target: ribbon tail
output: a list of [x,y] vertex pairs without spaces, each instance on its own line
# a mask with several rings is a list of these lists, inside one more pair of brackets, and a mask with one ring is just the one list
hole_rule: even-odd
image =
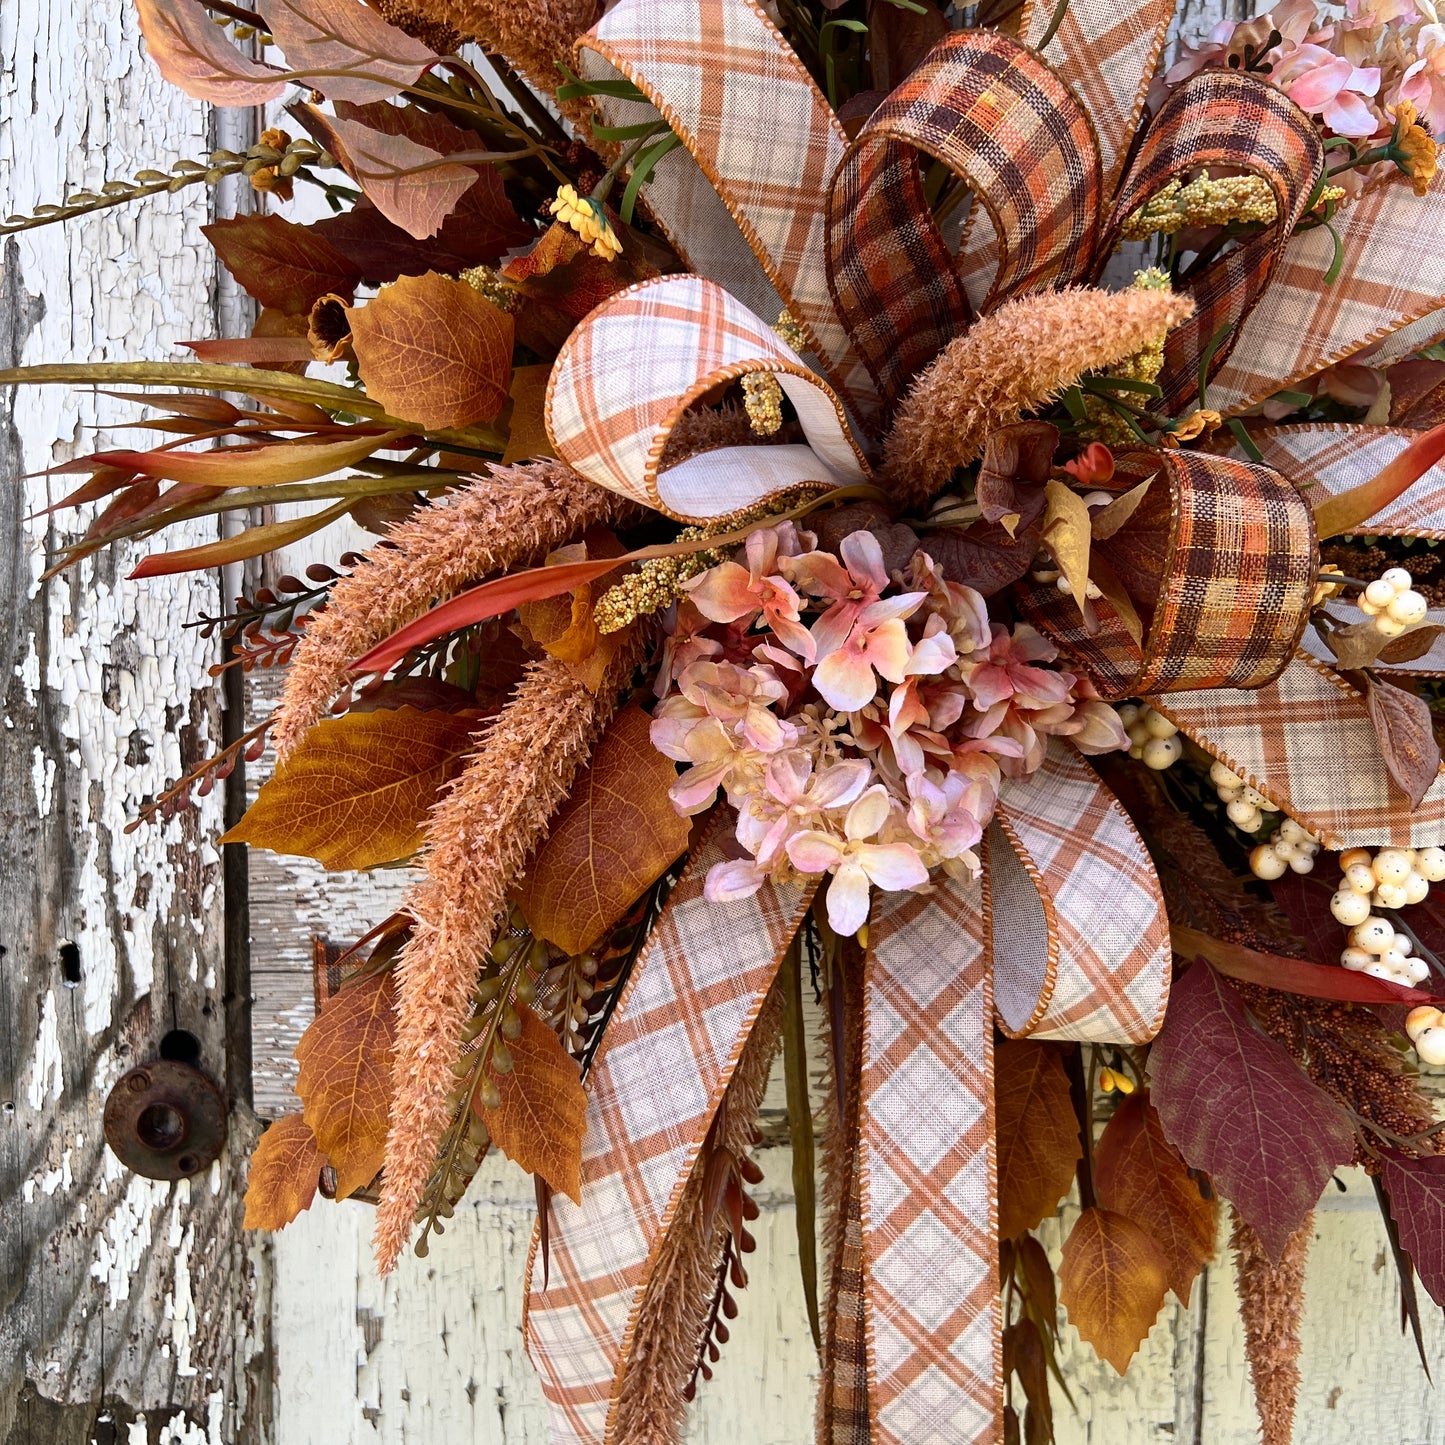
[[[706,1288],[719,1253],[684,1242],[705,1227],[707,1161],[718,1147],[742,1152],[777,1036],[775,983],[781,958],[799,926],[811,896],[807,890],[766,885],[753,898],[723,905],[702,897],[708,867],[724,858],[716,826],[684,871],[634,968],[590,1076],[580,1206],[554,1196],[549,1224],[550,1267],[545,1280],[534,1233],[525,1321],[526,1342],[549,1404],[553,1442],[638,1445],[675,1439],[688,1367],[706,1319]],[[685,1296],[680,1327],[666,1349],[652,1348],[659,1291],[680,1285]]]
[[876,907],[865,971],[861,1079],[859,1203],[864,1284],[869,1434],[832,1437],[834,1445],[865,1439],[872,1445],[991,1445],[1001,1437],[1002,1386],[993,1075],[993,1005],[981,882],[943,879],[930,895],[884,894]]

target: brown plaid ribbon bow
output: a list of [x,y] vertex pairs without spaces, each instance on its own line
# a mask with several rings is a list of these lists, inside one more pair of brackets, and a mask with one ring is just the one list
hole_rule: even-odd
[[[578,45],[579,74],[611,83],[595,102],[610,126],[664,119],[684,144],[658,161],[646,200],[695,272],[634,286],[603,303],[569,338],[549,380],[546,423],[558,455],[587,477],[680,519],[717,517],[806,481],[843,484],[870,477],[871,435],[917,373],[976,317],[1012,295],[1096,279],[1125,219],[1175,177],[1213,165],[1262,175],[1276,196],[1276,222],[1193,278],[1196,315],[1166,342],[1165,403],[1190,396],[1205,355],[1215,396],[1238,408],[1397,328],[1415,349],[1445,331],[1423,318],[1445,305],[1445,260],[1422,255],[1410,275],[1376,283],[1388,268],[1354,224],[1430,234],[1445,212],[1440,186],[1421,204],[1387,186],[1346,210],[1341,274],[1331,290],[1316,233],[1291,237],[1321,172],[1321,143],[1311,122],[1261,76],[1206,72],[1175,91],[1128,160],[1173,3],[1074,0],[1041,56],[1049,14],[1026,8],[1017,40],[979,31],[949,34],[850,142],[812,80],[755,0],[620,0]],[[1002,1428],[992,1044],[995,1023],[1011,1036],[1140,1042],[1162,1021],[1171,967],[1167,920],[1152,863],[1127,816],[1068,740],[1054,738],[1038,773],[1006,784],[986,842],[983,878],[877,900],[862,969],[835,982],[850,1007],[835,1048],[849,1149],[835,1197],[819,1438],[835,1445],[995,1441]],[[580,1205],[551,1202],[545,1252],[533,1241],[526,1331],[560,1441],[627,1442],[678,1341],[658,1338],[659,1299],[686,1287],[677,1240],[705,1211],[704,1156],[746,1146],[758,1068],[777,1040],[778,969],[811,899],[772,884],[741,903],[707,903],[701,883],[720,846],[703,839],[635,965],[592,1072]],[[1018,602],[1113,697],[1141,693],[1265,794],[1331,842],[1432,842],[1445,820],[1445,783],[1437,782],[1414,817],[1379,756],[1359,692],[1322,662],[1306,624],[1318,562],[1311,513],[1294,482],[1343,491],[1410,438],[1382,429],[1345,428],[1334,450],[1307,429],[1270,436],[1264,467],[1195,453],[1145,452],[1125,463],[1157,478],[1112,548],[1136,576],[1146,627],[1138,641],[1106,604],[1090,634],[1052,589],[1023,587]],[[720,449],[659,469],[668,432],[691,403],[721,383],[758,370],[775,373],[797,412],[807,444]],[[973,194],[975,218],[951,244],[923,200],[920,157],[941,161]],[[1445,536],[1445,475],[1382,513],[1375,528]],[[785,308],[804,333],[812,366],[781,342],[763,319]]]

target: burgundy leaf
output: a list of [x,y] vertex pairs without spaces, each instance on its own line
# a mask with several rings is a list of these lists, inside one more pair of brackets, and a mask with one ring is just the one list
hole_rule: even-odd
[[995,431],[988,436],[976,486],[976,498],[985,521],[995,523],[1012,513],[1021,519],[1015,526],[1029,526],[1044,510],[1046,498],[1045,492],[1059,438],[1058,430],[1046,422],[1022,422]]
[[1386,374],[1390,387],[1390,425],[1412,429],[1427,429],[1445,421],[1445,362],[1419,359],[1398,363],[1388,368]]
[[477,167],[477,179],[445,219],[436,236],[420,241],[389,221],[365,198],[346,212],[315,222],[312,228],[321,234],[353,265],[367,284],[378,286],[407,275],[423,275],[429,270],[452,276],[477,265],[496,263],[504,253],[531,240],[533,232],[516,214],[493,167]]
[[1028,570],[1038,547],[1042,522],[1036,520],[1032,526],[1020,526],[1012,539],[1001,524],[978,521],[963,531],[948,530],[930,533],[923,538],[920,546],[935,562],[948,580],[971,586],[985,597],[991,596],[1021,578]]
[[1286,915],[1294,932],[1306,944],[1305,955],[1322,965],[1337,965],[1345,943],[1345,934],[1328,909],[1330,897],[1342,884],[1337,853],[1326,850],[1317,855],[1315,869],[1306,876],[1289,871],[1267,885],[1269,892]]
[[1370,719],[1375,729],[1386,766],[1396,782],[1407,795],[1413,808],[1418,806],[1439,773],[1442,754],[1434,734],[1429,706],[1424,699],[1393,685],[1370,678],[1367,685],[1366,704]]
[[1438,638],[1445,633],[1445,627],[1437,623],[1428,623],[1416,627],[1393,639],[1388,640],[1379,653],[1378,659],[1381,663],[1391,666],[1398,666],[1423,657],[1430,651]]
[[221,106],[255,106],[278,97],[287,89],[286,81],[276,78],[277,72],[244,55],[213,23],[205,8],[191,0],[135,0],[148,55],[165,79],[191,96]]
[[1254,1230],[1275,1262],[1336,1169],[1349,1163],[1354,1154],[1355,1135],[1345,1112],[1309,1079],[1285,1049],[1254,1026],[1237,991],[1204,962],[1197,962],[1175,983],[1163,1027],[1150,1053],[1152,1096],[1167,1135],[1189,1165],[1210,1175]]
[[1445,1156],[1412,1158],[1387,1149],[1384,1153],[1383,1179],[1389,1196],[1391,1214],[1398,1227],[1401,1241],[1426,1289],[1437,1304],[1445,1308]]
[[895,89],[913,72],[931,49],[948,32],[948,22],[941,9],[931,0],[914,0],[923,7],[923,13],[881,0],[872,0],[869,16],[869,42],[874,84],[885,92]]
[[421,73],[438,58],[430,48],[388,23],[381,15],[358,0],[266,0],[266,22],[272,36],[285,55],[289,67],[295,71],[353,71],[351,75],[319,75],[311,78],[313,85],[331,99],[368,100],[391,95],[416,82]]

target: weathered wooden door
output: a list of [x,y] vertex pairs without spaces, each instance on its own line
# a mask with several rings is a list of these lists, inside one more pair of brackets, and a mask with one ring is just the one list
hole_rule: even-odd
[[[125,555],[99,555],[57,578],[42,580],[48,556],[77,524],[43,514],[70,479],[37,475],[111,436],[94,426],[140,415],[136,407],[51,386],[0,395],[0,1291],[0,1439],[9,1445],[258,1440],[271,1389],[248,1374],[265,1366],[263,1337],[253,1332],[252,1266],[239,1229],[240,1167],[252,1139],[244,955],[226,929],[237,903],[216,845],[225,803],[220,791],[167,824],[124,833],[140,804],[217,745],[225,720],[204,685],[216,646],[178,621],[217,606],[218,578],[196,577],[158,588],[127,583]],[[142,58],[133,7],[68,0],[7,0],[0,11],[0,206],[8,214],[147,168],[202,156],[217,144],[215,117],[171,87]],[[173,357],[178,340],[216,334],[223,298],[212,255],[198,231],[214,201],[203,186],[7,239],[0,276],[0,363]],[[189,1033],[231,1106],[229,1147],[209,1173],[177,1184],[130,1175],[105,1148],[100,1114],[108,1088],[128,1067],[155,1057],[169,1031]]]

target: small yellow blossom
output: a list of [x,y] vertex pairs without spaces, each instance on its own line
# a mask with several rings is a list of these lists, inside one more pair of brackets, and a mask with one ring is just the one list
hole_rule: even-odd
[[[1088,436],[1113,446],[1125,445],[1135,440],[1135,434],[1124,419],[1101,398],[1085,395],[1084,404],[1089,424]],[[1151,343],[1108,369],[1104,375],[1144,382],[1155,382],[1163,369],[1165,335],[1162,331]],[[1149,268],[1136,273],[1131,289],[1146,290],[1169,290],[1171,285],[1168,273],[1158,268]],[[1138,400],[1121,391],[1122,400]]]
[[1207,431],[1214,431],[1224,423],[1220,412],[1209,410],[1196,410],[1177,424],[1172,433],[1166,434],[1167,439],[1176,443],[1193,440]]
[[549,208],[550,214],[577,233],[583,240],[590,243],[593,255],[609,262],[621,253],[622,246],[601,204],[591,198],[579,197],[574,187],[568,184],[561,187]]
[[1389,156],[1410,179],[1416,196],[1425,197],[1437,171],[1439,146],[1430,133],[1412,102],[1402,100],[1394,110],[1395,125],[1389,145]]
[[787,345],[800,354],[806,352],[809,348],[808,338],[800,325],[788,309],[784,308],[780,313],[772,329]]
[[1336,583],[1323,580],[1325,575],[1343,577],[1342,569],[1338,565],[1328,564],[1322,566],[1320,570],[1321,580],[1317,584],[1312,599],[1311,607],[1316,607],[1344,593],[1346,587],[1343,581]]
[[1253,174],[1216,179],[1201,175],[1185,185],[1172,180],[1147,203],[1128,218],[1121,232],[1125,240],[1142,240],[1155,233],[1171,235],[1187,227],[1224,225],[1232,222],[1270,224],[1277,218],[1277,207],[1273,190],[1264,179]]

